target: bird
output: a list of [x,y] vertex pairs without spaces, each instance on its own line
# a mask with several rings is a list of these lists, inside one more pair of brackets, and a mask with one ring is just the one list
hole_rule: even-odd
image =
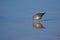
[[46,12],[42,13],[38,13],[32,16],[33,21],[35,19],[36,21],[37,19],[39,23],[39,21],[43,16],[45,13]]

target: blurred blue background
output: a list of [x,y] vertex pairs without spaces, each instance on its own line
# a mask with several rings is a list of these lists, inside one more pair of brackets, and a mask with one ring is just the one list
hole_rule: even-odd
[[[60,28],[60,0],[0,0],[0,40],[60,40],[60,37],[55,36],[58,34],[60,34],[60,30],[59,32]],[[41,20],[40,20],[44,27],[46,27],[46,29],[38,29],[40,30],[33,28],[32,23],[32,15],[36,14],[37,13],[39,12],[46,12],[46,13]],[[33,10],[36,9],[38,10]]]

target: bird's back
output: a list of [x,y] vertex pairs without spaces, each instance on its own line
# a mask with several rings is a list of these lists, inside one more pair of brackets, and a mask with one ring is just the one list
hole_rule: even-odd
[[37,19],[41,19],[42,17],[45,13],[38,13],[33,16],[32,17],[32,18]]
[[37,13],[36,15],[40,16],[41,17],[46,13]]

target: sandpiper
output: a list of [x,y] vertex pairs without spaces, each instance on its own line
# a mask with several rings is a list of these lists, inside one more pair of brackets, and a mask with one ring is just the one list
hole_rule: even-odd
[[46,12],[42,13],[38,13],[32,16],[33,21],[35,19],[37,19],[39,21],[43,16],[45,13]]

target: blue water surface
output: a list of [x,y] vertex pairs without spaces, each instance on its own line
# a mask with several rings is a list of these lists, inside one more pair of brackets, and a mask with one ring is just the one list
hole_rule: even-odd
[[[60,7],[59,3],[60,5],[60,0],[0,0],[0,40],[60,40],[60,37],[57,36],[57,34],[60,34]],[[37,13],[39,12],[46,12],[46,13],[40,21],[41,24],[42,22],[42,25],[47,29],[37,29],[32,26],[32,16]],[[36,9],[38,10],[35,10]]]

